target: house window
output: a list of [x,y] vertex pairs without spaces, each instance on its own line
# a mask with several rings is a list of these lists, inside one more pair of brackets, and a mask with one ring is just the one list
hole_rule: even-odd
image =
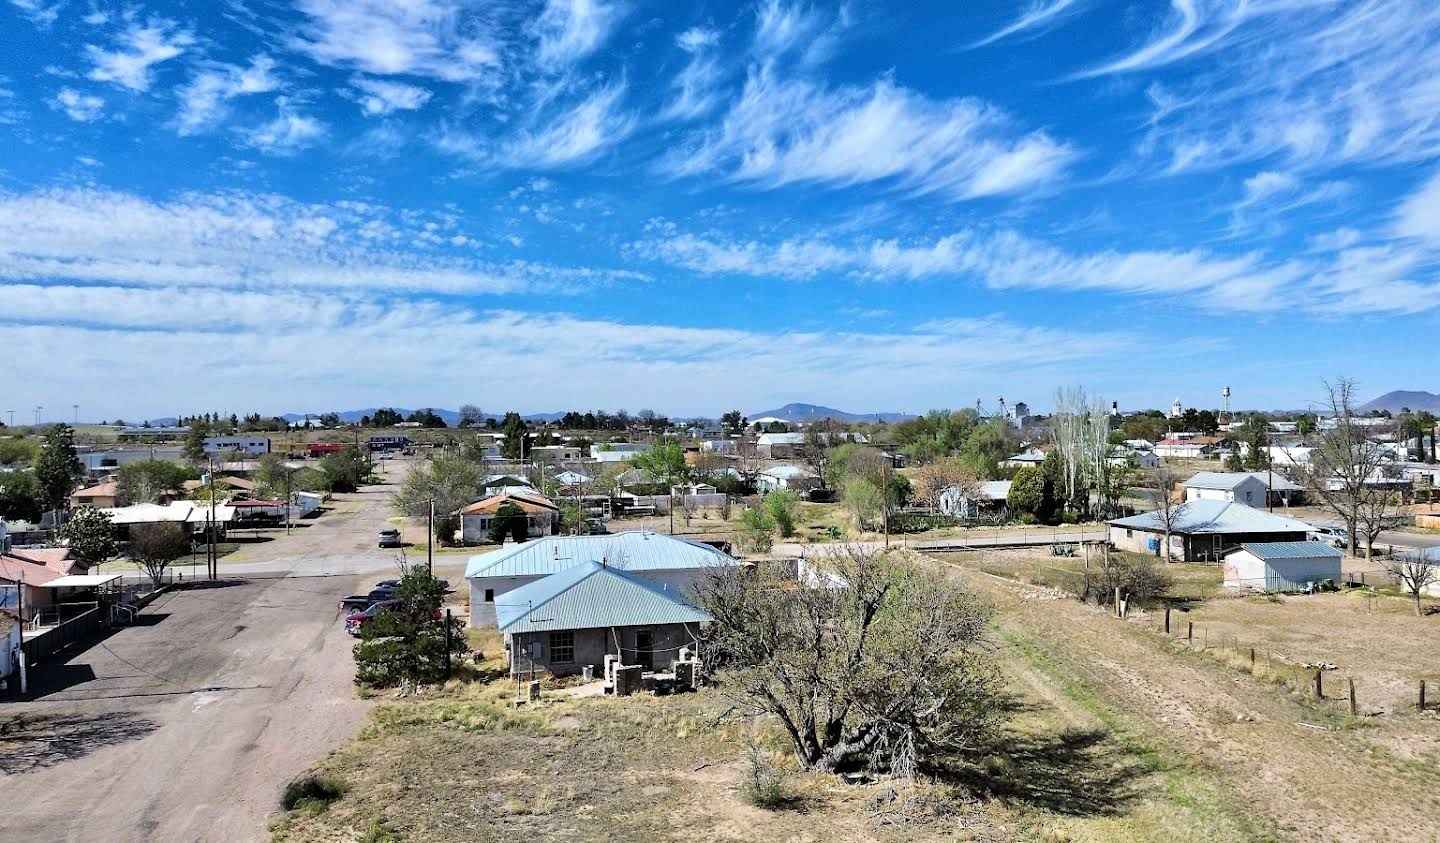
[[564,632],[550,632],[551,663],[569,663],[574,661],[574,632],[569,630]]
[[1126,537],[1129,538],[1133,537],[1133,535],[1132,530],[1128,529],[1125,532]]
[[494,602],[495,593],[493,588],[486,588],[484,594],[484,598],[485,602],[490,603]]

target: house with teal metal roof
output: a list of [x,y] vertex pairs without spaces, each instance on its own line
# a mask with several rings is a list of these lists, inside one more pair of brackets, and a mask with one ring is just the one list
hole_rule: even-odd
[[510,592],[585,562],[596,562],[641,579],[683,600],[708,572],[721,567],[739,565],[738,561],[715,547],[683,538],[646,531],[629,531],[616,534],[592,536],[549,536],[517,544],[511,544],[470,558],[465,576],[470,586],[470,624],[476,627],[498,627],[497,607]]
[[587,665],[602,670],[606,655],[618,655],[623,664],[637,664],[648,670],[662,670],[675,660],[681,648],[693,646],[699,635],[700,625],[713,619],[670,590],[632,573],[617,570],[602,562],[584,562],[506,593],[496,604],[497,623],[505,637],[512,675],[536,672],[564,675],[582,672]]

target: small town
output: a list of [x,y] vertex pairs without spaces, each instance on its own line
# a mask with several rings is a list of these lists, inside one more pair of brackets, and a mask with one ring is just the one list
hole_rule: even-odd
[[0,843],[234,843],[913,843],[1440,843],[1440,120],[1440,6],[1415,0],[1036,0],[956,4],[922,0],[348,0],[0,0],[0,789]]

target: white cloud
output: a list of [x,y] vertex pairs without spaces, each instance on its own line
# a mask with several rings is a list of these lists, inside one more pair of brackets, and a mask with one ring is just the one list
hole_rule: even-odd
[[294,44],[317,61],[329,65],[352,68],[374,75],[408,74],[456,82],[493,81],[501,64],[501,43],[493,32],[493,23],[472,4],[451,0],[299,0],[299,9],[310,18]]
[[545,129],[518,131],[503,147],[500,160],[511,167],[556,168],[576,165],[592,160],[604,151],[627,137],[635,127],[635,116],[619,107],[625,92],[624,83],[616,83],[595,92],[568,111],[548,120]]
[[601,0],[547,0],[545,8],[535,25],[538,46],[536,58],[541,67],[552,70],[562,69],[577,63],[591,54],[605,41],[614,25],[625,15],[624,6],[606,3]]
[[88,75],[92,80],[110,82],[136,92],[148,91],[153,81],[152,67],[177,57],[195,42],[194,36],[187,31],[177,30],[171,21],[153,20],[143,26],[131,23],[117,39],[120,49],[106,50],[87,44],[86,50],[94,65]]
[[1165,67],[1173,93],[1156,106],[1142,149],[1168,161],[1167,168],[1174,172],[1214,169],[1250,161],[1283,159],[1287,169],[1327,168],[1347,163],[1383,163],[1425,160],[1440,154],[1440,84],[1440,6],[1428,0],[1373,0],[1339,4],[1325,0],[1279,0],[1245,3],[1174,0],[1169,21],[1149,40],[1127,54],[1080,75],[1145,74]]
[[48,4],[37,0],[11,0],[11,4],[24,16],[39,26],[48,27],[57,19],[60,11],[64,4],[64,0]]
[[1050,0],[1050,2],[1033,4],[1012,22],[972,45],[974,47],[985,46],[1013,35],[1046,26],[1054,22],[1059,15],[1074,5],[1075,0]]
[[131,194],[99,190],[58,190],[24,194],[0,194],[0,278],[12,282],[74,282],[155,287],[377,291],[426,291],[459,294],[502,294],[544,289],[552,291],[645,278],[635,273],[525,263],[492,265],[451,257],[443,251],[410,247],[421,231],[434,231],[449,237],[460,232],[455,221],[350,202],[321,205],[304,204],[272,195],[228,194],[186,194],[169,201],[152,201]]
[[779,0],[766,0],[756,9],[756,29],[751,51],[762,61],[769,62],[791,55],[798,56],[801,64],[816,65],[829,57],[838,40],[838,34],[848,23],[846,10],[843,6],[838,17],[831,16],[819,9],[800,3],[783,3]]
[[284,97],[276,101],[280,112],[275,119],[245,133],[246,142],[264,151],[279,154],[289,154],[310,146],[326,134],[326,126],[319,120],[299,113],[292,108]]
[[1440,173],[1429,179],[1416,191],[1404,199],[1397,208],[1394,223],[1394,230],[1397,236],[1418,238],[1435,243],[1440,243]]
[[223,64],[216,64],[195,74],[191,81],[177,92],[182,107],[176,122],[177,132],[183,136],[196,134],[214,129],[229,116],[229,100],[244,95],[264,93],[280,89],[281,83],[273,74],[275,61],[267,55],[255,56],[248,67]]
[[359,100],[366,116],[382,116],[400,110],[417,110],[424,106],[432,97],[432,92],[425,88],[392,81],[362,77],[357,77],[351,80],[351,85],[360,92]]
[[[235,382],[276,384],[250,401],[298,402],[327,409],[371,401],[428,405],[442,395],[463,395],[474,389],[474,349],[487,348],[487,389],[491,395],[526,394],[533,401],[580,407],[614,406],[664,395],[667,406],[705,408],[755,401],[757,384],[771,383],[777,370],[812,394],[853,396],[856,384],[866,384],[866,401],[913,401],[916,394],[949,392],[976,368],[1012,378],[1048,366],[1058,357],[1095,363],[1135,347],[1133,336],[1104,330],[1069,331],[1027,327],[995,317],[940,321],[905,332],[756,330],[679,326],[661,322],[615,321],[571,315],[548,304],[542,312],[476,309],[427,299],[403,300],[341,293],[318,300],[287,289],[261,292],[172,288],[137,290],[93,287],[18,285],[0,287],[0,304],[17,369],[54,371],[52,388],[79,396],[108,416],[146,414],[196,406],[228,408],[245,399],[235,392]],[[233,377],[223,383],[173,377],[176,360],[200,361]],[[306,348],[304,383],[297,382],[291,356],[254,354],[256,348]],[[296,408],[278,405],[240,408],[279,412]],[[608,377],[594,378],[598,366]]]
[[711,112],[720,102],[718,86],[724,74],[712,48],[718,44],[720,34],[713,30],[695,27],[681,33],[676,39],[677,45],[692,55],[673,82],[674,97],[661,114],[662,119],[683,120],[692,120]]
[[768,67],[751,68],[741,97],[733,103],[718,128],[698,133],[698,140],[668,156],[661,168],[677,176],[719,171],[734,179],[773,188],[805,182],[841,186],[880,181],[916,194],[939,193],[958,199],[1016,192],[1054,184],[1075,155],[1074,150],[1043,132],[1017,133],[1007,115],[977,99],[934,100],[885,78],[867,87],[828,88],[803,80],[782,80]]
[[1294,174],[1271,171],[1262,171],[1244,180],[1244,195],[1240,202],[1241,206],[1255,204],[1277,194],[1291,192],[1298,188],[1300,181]]
[[719,43],[719,34],[716,30],[702,27],[693,27],[680,33],[676,39],[677,45],[688,52],[694,53],[704,48],[714,46]]
[[62,88],[51,103],[52,107],[61,110],[72,120],[79,122],[89,122],[99,118],[104,105],[104,100],[98,96],[88,95],[67,87]]

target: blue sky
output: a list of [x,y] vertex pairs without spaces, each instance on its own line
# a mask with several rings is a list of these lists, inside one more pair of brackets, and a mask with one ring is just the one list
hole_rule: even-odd
[[1322,378],[1351,374],[1367,396],[1398,388],[1437,388],[1432,347],[1440,296],[1440,6],[1427,2],[1038,0],[1034,3],[665,3],[319,0],[112,4],[90,0],[0,0],[0,317],[8,360],[5,407],[92,418],[202,411],[312,411],[384,404],[502,409],[649,408],[688,416],[807,400],[862,412],[1025,400],[1043,409],[1057,386],[1080,384],[1126,406],[1213,405],[1228,382],[1239,406],[1298,407],[1320,396]]

